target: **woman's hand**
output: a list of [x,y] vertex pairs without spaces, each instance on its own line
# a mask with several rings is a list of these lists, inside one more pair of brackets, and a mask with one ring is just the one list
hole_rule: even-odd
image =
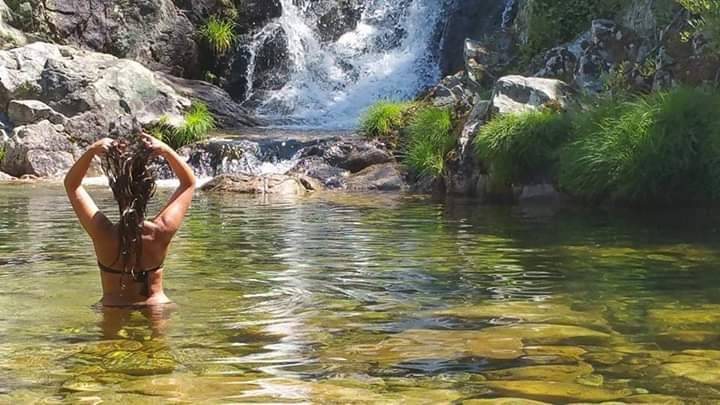
[[89,150],[95,154],[93,155],[101,156],[107,153],[112,145],[114,140],[110,138],[104,138],[97,141],[90,146]]
[[149,148],[154,156],[161,156],[165,155],[167,151],[172,149],[168,145],[158,139],[147,133],[143,132],[142,134],[142,138],[147,147]]

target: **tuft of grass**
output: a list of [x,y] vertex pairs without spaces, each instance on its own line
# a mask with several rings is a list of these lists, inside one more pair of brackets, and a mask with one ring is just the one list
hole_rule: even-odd
[[185,113],[183,124],[178,127],[174,127],[169,124],[166,116],[161,117],[159,121],[148,128],[147,129],[150,134],[166,143],[174,149],[178,149],[186,145],[198,142],[207,138],[207,134],[216,127],[215,121],[213,116],[209,111],[205,103],[198,101],[193,101],[189,110]]
[[211,16],[208,20],[200,29],[199,32],[205,41],[216,54],[221,55],[225,53],[232,45],[236,38],[236,35],[234,31],[235,23],[229,19],[215,16]]
[[539,111],[500,115],[480,128],[474,141],[474,149],[479,159],[489,166],[490,170],[496,181],[508,185],[531,182],[540,175],[552,175],[557,165],[558,155],[557,150],[571,135],[571,124],[566,114],[548,109]]
[[400,129],[406,125],[409,118],[409,112],[414,106],[413,102],[380,100],[369,107],[362,116],[360,122],[360,128],[363,135],[368,138],[373,139],[379,139],[393,147],[397,146],[398,141],[397,134]]
[[1,165],[4,158],[6,154],[6,147],[4,144],[0,144],[0,165]]
[[443,172],[447,156],[456,144],[456,140],[452,135],[453,122],[449,109],[433,107],[424,107],[418,110],[408,127],[404,162],[413,170],[422,175],[438,176]]
[[682,88],[622,101],[610,100],[588,113],[581,114],[575,125],[576,139],[564,148],[561,155],[559,183],[562,188],[576,196],[592,202],[608,201],[638,205],[661,205],[708,202],[720,198],[720,116],[716,113],[720,107],[720,93],[697,89]]

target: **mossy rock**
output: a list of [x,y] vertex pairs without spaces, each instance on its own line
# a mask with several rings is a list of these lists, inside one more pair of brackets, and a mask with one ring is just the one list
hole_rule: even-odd
[[81,352],[85,354],[100,356],[103,356],[109,353],[119,351],[136,351],[143,348],[143,343],[132,340],[111,340],[109,341],[103,341],[91,344],[89,344],[83,348]]
[[525,344],[534,345],[577,344],[602,344],[607,342],[613,337],[609,334],[582,327],[568,325],[548,324],[538,324],[529,323],[525,324],[520,324],[487,328],[482,330],[483,333],[498,338],[502,336],[509,337],[520,337]]
[[119,373],[136,376],[143,376],[165,374],[173,372],[177,366],[175,361],[169,352],[159,352],[149,355],[143,352],[132,352],[119,351],[110,353],[104,358],[102,366],[107,372]]
[[489,380],[528,380],[568,382],[574,381],[579,377],[589,375],[593,373],[593,367],[586,363],[581,363],[577,365],[552,365],[540,366],[520,367],[484,372],[483,375]]
[[434,311],[434,314],[469,319],[506,319],[532,323],[546,323],[585,326],[593,327],[608,331],[611,329],[606,320],[596,312],[583,312],[574,310],[565,304],[548,302],[517,302],[497,301],[470,305],[458,306]]
[[628,389],[609,389],[597,387],[592,387],[570,382],[556,382],[542,381],[521,380],[517,381],[492,381],[487,383],[487,387],[498,393],[506,395],[514,395],[553,403],[579,401],[597,402],[618,400],[632,395],[632,390]]
[[78,376],[78,377],[71,379],[67,381],[62,384],[62,389],[67,391],[82,392],[99,392],[104,390],[105,388],[102,383],[99,382],[93,378],[88,376]]
[[496,398],[494,399],[472,399],[463,401],[461,405],[550,405],[549,403],[519,398]]
[[664,372],[672,376],[683,377],[693,381],[718,387],[720,387],[720,361],[712,360],[708,360],[704,361],[695,361],[676,363],[670,363],[662,365],[661,368]]

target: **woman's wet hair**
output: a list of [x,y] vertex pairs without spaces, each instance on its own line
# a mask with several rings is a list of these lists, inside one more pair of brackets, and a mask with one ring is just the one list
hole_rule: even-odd
[[118,224],[119,250],[116,261],[121,260],[123,271],[130,273],[134,276],[142,270],[141,263],[142,253],[142,232],[148,202],[154,194],[156,186],[154,173],[149,166],[152,153],[139,134],[137,130],[132,136],[117,138],[102,159],[102,167],[109,181],[109,185],[119,206],[120,219]]

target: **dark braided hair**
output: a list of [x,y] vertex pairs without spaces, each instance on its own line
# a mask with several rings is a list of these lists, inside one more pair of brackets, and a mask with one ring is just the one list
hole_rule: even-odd
[[[136,279],[142,270],[141,266],[142,252],[142,234],[148,200],[154,195],[156,186],[154,173],[150,169],[148,165],[152,158],[151,151],[136,131],[135,135],[117,138],[102,159],[102,167],[107,177],[115,199],[118,203],[120,215],[120,220],[118,225],[119,249],[117,260],[122,259],[122,270],[129,273]],[[134,262],[130,262],[134,255]]]

